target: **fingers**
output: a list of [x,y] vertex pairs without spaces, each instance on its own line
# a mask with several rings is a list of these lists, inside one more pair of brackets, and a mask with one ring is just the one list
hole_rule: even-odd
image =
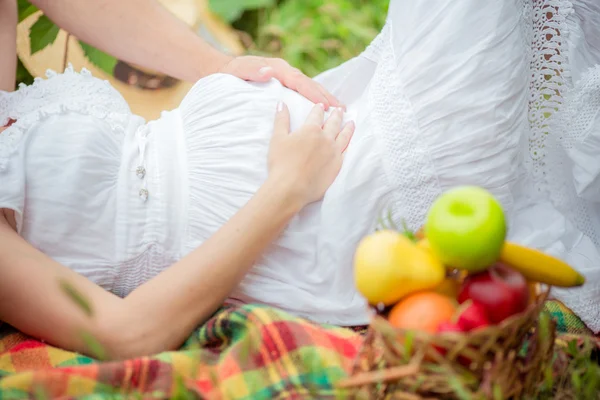
[[[314,103],[320,103],[324,105],[325,110],[329,109],[330,105],[332,105],[330,98],[332,98],[319,84],[307,76],[298,69],[291,66],[284,60],[276,59],[271,59],[268,64],[274,67],[274,77],[280,81],[285,86],[299,93]],[[336,104],[337,100],[333,99]]]
[[331,107],[343,107],[339,101],[317,82],[301,73],[290,80],[289,85],[283,84],[296,91],[308,99],[315,103],[323,103],[325,106],[325,110],[327,110]]
[[339,134],[336,139],[336,145],[340,153],[344,153],[346,150],[354,133],[355,129],[355,123],[351,121],[346,123]]
[[324,116],[324,105],[320,103],[314,106],[308,116],[306,120],[306,124],[310,124],[318,126],[319,128],[323,126]]
[[327,101],[331,107],[339,107],[345,109],[345,106],[343,105],[330,93],[321,85],[314,81],[313,81],[317,86],[320,91],[325,97]]
[[267,82],[275,76],[276,72],[274,67],[269,64],[266,58],[251,56],[240,56],[232,59],[219,70],[219,72],[233,75],[241,79],[254,82]]
[[290,119],[289,110],[285,103],[279,102],[277,105],[276,114],[274,122],[274,131],[273,136],[274,138],[278,137],[287,136],[290,131]]
[[274,78],[278,80],[285,86],[299,93],[314,103],[322,103],[327,111],[330,107],[343,107],[339,101],[323,87],[318,83],[304,74],[298,69],[291,66],[284,60],[273,58],[274,59],[252,56],[241,56],[233,59],[220,69],[220,72],[231,74],[245,80],[257,82],[266,82]]
[[274,77],[275,73],[274,69],[265,63],[265,65],[258,69],[258,70],[255,77],[252,81],[259,82],[266,82],[270,80]]
[[311,79],[301,73],[300,75],[297,75],[290,79],[288,79],[283,82],[285,86],[296,91],[300,94],[305,97],[309,100],[314,103],[319,103],[323,104],[325,110],[329,109],[330,105],[328,98],[324,95],[320,89],[318,84]]
[[254,82],[267,82],[273,78],[275,74],[275,70],[265,62],[259,59],[255,59],[257,60],[247,61],[238,68],[237,72],[237,76],[245,80],[248,80]]
[[334,108],[331,112],[329,117],[325,123],[323,127],[324,133],[333,139],[337,137],[340,132],[341,127],[343,119],[343,111],[339,108]]

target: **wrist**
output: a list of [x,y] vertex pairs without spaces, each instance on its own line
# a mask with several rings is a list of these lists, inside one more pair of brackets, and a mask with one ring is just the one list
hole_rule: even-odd
[[260,191],[268,196],[273,202],[278,211],[291,217],[299,212],[306,204],[300,191],[295,183],[288,177],[283,176],[281,177],[270,175],[261,188]]
[[198,46],[195,47],[195,51],[189,53],[194,55],[190,61],[192,66],[192,70],[189,77],[185,79],[194,82],[209,75],[217,73],[234,58],[218,50],[198,37]]

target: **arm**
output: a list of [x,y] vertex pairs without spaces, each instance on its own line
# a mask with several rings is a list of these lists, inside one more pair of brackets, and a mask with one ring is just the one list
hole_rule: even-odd
[[16,57],[16,37],[17,15],[17,4],[16,0],[0,0],[0,47],[1,51],[0,62],[0,90],[9,91],[14,90],[15,86],[17,58]]
[[111,54],[121,60],[145,66],[177,78],[194,82],[202,77],[214,72],[230,61],[231,57],[219,52],[191,31],[189,27],[172,15],[155,0],[99,0],[95,1],[85,0],[29,0],[38,7],[53,21],[63,29],[73,34],[83,41]]
[[229,73],[242,79],[259,82],[265,82],[272,78],[280,80],[282,84],[300,93],[315,103],[320,102],[326,105],[339,106],[339,102],[321,86],[281,59],[272,59],[260,57],[230,57],[216,50],[170,13],[155,0],[30,0],[61,28],[73,34],[82,40],[122,60],[149,68],[180,79],[194,82],[207,75],[218,72]]
[[[349,140],[353,130],[352,126],[346,126],[335,140],[336,132],[340,132],[341,112],[330,118],[325,133],[321,128],[323,117],[322,108],[316,107],[311,116],[314,121],[292,135],[288,135],[289,115],[286,108],[278,113],[276,132],[273,137],[270,157],[269,178],[245,207],[241,210],[212,237],[196,250],[137,289],[124,299],[116,297],[34,249],[14,231],[14,221],[5,209],[5,217],[0,218],[0,319],[26,333],[45,340],[60,347],[85,353],[89,351],[81,337],[81,332],[90,333],[103,344],[111,358],[125,358],[156,353],[177,348],[197,325],[205,321],[218,307],[243,277],[259,255],[279,234],[291,218],[305,205],[321,197],[337,175],[341,166],[342,153]],[[89,318],[60,290],[59,281],[67,281],[85,295],[94,309],[93,318]]]

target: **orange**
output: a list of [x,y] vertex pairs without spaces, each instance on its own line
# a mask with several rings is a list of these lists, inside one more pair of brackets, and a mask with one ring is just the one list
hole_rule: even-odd
[[457,307],[456,302],[444,295],[431,291],[424,291],[410,295],[406,297],[393,307],[388,317],[389,322],[395,327],[404,329],[419,330],[435,334],[440,323],[451,321],[456,311]]

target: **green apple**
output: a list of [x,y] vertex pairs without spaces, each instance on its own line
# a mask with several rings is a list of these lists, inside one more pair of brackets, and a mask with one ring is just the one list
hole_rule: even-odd
[[459,269],[475,272],[484,270],[495,263],[498,259],[506,237],[506,225],[505,216],[501,205],[489,192],[481,188],[472,186],[465,186],[452,189],[441,195],[433,204],[428,214],[425,229],[426,236],[434,253],[445,265]]

